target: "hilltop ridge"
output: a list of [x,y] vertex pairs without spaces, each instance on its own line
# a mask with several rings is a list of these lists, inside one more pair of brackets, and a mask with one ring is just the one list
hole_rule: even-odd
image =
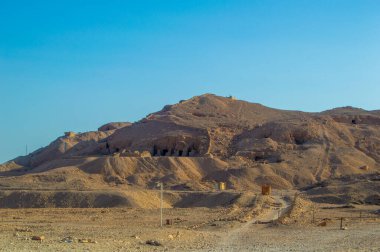
[[361,176],[378,173],[380,169],[380,118],[378,111],[368,111],[350,107],[338,108],[318,113],[310,113],[269,108],[259,104],[238,100],[233,97],[223,97],[210,94],[204,94],[166,106],[160,111],[150,114],[136,123],[119,122],[105,124],[96,131],[77,134],[70,132],[58,138],[49,145],[26,156],[17,158],[0,166],[1,173],[0,184],[4,187],[13,187],[17,185],[22,188],[56,188],[87,189],[108,188],[116,185],[128,188],[152,188],[157,181],[165,181],[167,188],[194,190],[210,190],[216,182],[225,181],[230,189],[247,190],[258,188],[262,183],[270,183],[275,188],[287,189],[309,187],[320,182],[347,176]]

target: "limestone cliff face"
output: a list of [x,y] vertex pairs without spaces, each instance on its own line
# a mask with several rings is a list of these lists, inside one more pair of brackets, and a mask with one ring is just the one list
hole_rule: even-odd
[[43,183],[35,177],[40,172],[51,174],[58,172],[67,181],[70,174],[63,172],[69,169],[77,169],[81,175],[77,176],[84,186],[91,187],[91,183],[84,182],[85,178],[92,177],[96,174],[102,183],[128,184],[132,186],[149,187],[159,180],[164,180],[174,188],[188,188],[195,189],[212,188],[215,181],[225,181],[230,188],[241,189],[255,188],[261,183],[270,183],[280,188],[302,187],[321,181],[346,175],[375,173],[380,171],[380,111],[369,111],[348,107],[335,109],[319,113],[308,113],[297,111],[288,111],[269,108],[262,105],[209,94],[204,94],[176,104],[165,106],[162,110],[151,114],[136,123],[110,123],[100,127],[98,131],[60,137],[49,145],[27,156],[17,158],[0,167],[4,176],[19,175],[15,181],[28,181],[26,177]]
[[110,122],[112,123],[108,123],[98,128],[98,131],[109,131],[118,129],[130,126],[132,125],[132,123],[126,122]]
[[103,148],[102,153],[112,153],[126,150],[132,152],[137,151],[141,152],[146,151],[150,152],[152,156],[203,156],[208,152],[210,141],[207,130],[203,129],[180,125],[170,122],[151,120],[142,121],[131,126],[117,130],[114,134],[107,138],[103,144]]

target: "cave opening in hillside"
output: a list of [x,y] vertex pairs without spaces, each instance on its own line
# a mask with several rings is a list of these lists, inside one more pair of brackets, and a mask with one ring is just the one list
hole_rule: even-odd
[[115,152],[119,152],[120,150],[121,149],[117,148],[116,147]]
[[296,145],[303,145],[305,142],[305,140],[303,139],[295,138],[294,141]]
[[353,123],[351,124],[357,124],[357,122],[354,118],[351,122]]
[[154,145],[153,148],[153,156],[156,156],[158,153],[157,147]]
[[111,153],[110,148],[110,146],[107,140],[106,145],[106,149],[109,154]]
[[183,156],[183,150],[179,150],[178,155],[179,156]]
[[167,152],[168,154],[168,149],[163,149],[161,154],[162,156],[166,156]]
[[190,155],[192,151],[192,150],[193,149],[189,148],[188,147],[187,156],[191,156]]

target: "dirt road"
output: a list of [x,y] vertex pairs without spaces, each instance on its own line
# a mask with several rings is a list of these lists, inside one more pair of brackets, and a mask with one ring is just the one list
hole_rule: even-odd
[[243,240],[246,244],[251,232],[252,228],[255,223],[267,223],[277,219],[290,205],[290,203],[284,200],[281,196],[277,195],[272,197],[274,200],[276,205],[281,206],[279,207],[267,206],[270,207],[266,209],[258,216],[238,227],[227,232],[225,236],[222,237],[220,244],[215,251],[240,251],[243,249],[241,246]]
[[[248,222],[242,223],[237,220],[218,220],[230,213],[230,209],[220,208],[171,208],[164,211],[165,217],[175,220],[173,225],[160,227],[159,209],[118,208],[102,209],[77,209],[73,208],[59,209],[50,208],[36,209],[0,209],[0,251],[120,251],[206,251],[210,252],[223,251],[344,251],[377,251],[380,246],[380,219],[351,220],[347,219],[344,224],[348,230],[341,230],[339,221],[330,221],[327,226],[322,226],[298,223],[291,225],[261,224],[252,224],[257,221],[266,222],[278,218],[278,211],[274,206]],[[323,208],[323,204],[319,209],[319,217],[355,216],[361,211],[366,211],[366,215],[379,208],[375,206],[357,206],[353,209],[341,208]],[[288,206],[287,202],[280,196],[275,196],[273,200],[262,202],[283,203],[282,210]],[[46,239],[42,242],[31,240],[34,235],[44,235]],[[153,246],[145,244],[147,240],[156,240],[163,246]],[[86,239],[97,242],[80,243],[78,239]],[[219,221],[210,222],[213,218]]]

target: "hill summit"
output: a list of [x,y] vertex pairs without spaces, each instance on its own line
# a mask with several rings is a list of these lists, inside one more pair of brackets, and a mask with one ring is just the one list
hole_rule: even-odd
[[299,189],[309,187],[325,181],[342,178],[378,174],[380,170],[380,113],[351,107],[339,108],[319,113],[311,113],[273,109],[259,104],[238,100],[233,97],[222,97],[211,94],[205,94],[171,105],[167,105],[160,111],[150,114],[136,123],[120,122],[109,123],[99,127],[98,131],[88,132],[78,134],[71,132],[59,137],[49,145],[26,156],[16,158],[0,166],[2,176],[0,180],[1,187],[8,188],[80,189],[80,190],[105,189],[114,187],[150,189],[154,187],[156,182],[163,181],[168,189],[182,190],[211,190],[217,182],[226,182],[229,188],[236,190],[256,190],[262,183],[270,183],[274,188],[287,189]]

